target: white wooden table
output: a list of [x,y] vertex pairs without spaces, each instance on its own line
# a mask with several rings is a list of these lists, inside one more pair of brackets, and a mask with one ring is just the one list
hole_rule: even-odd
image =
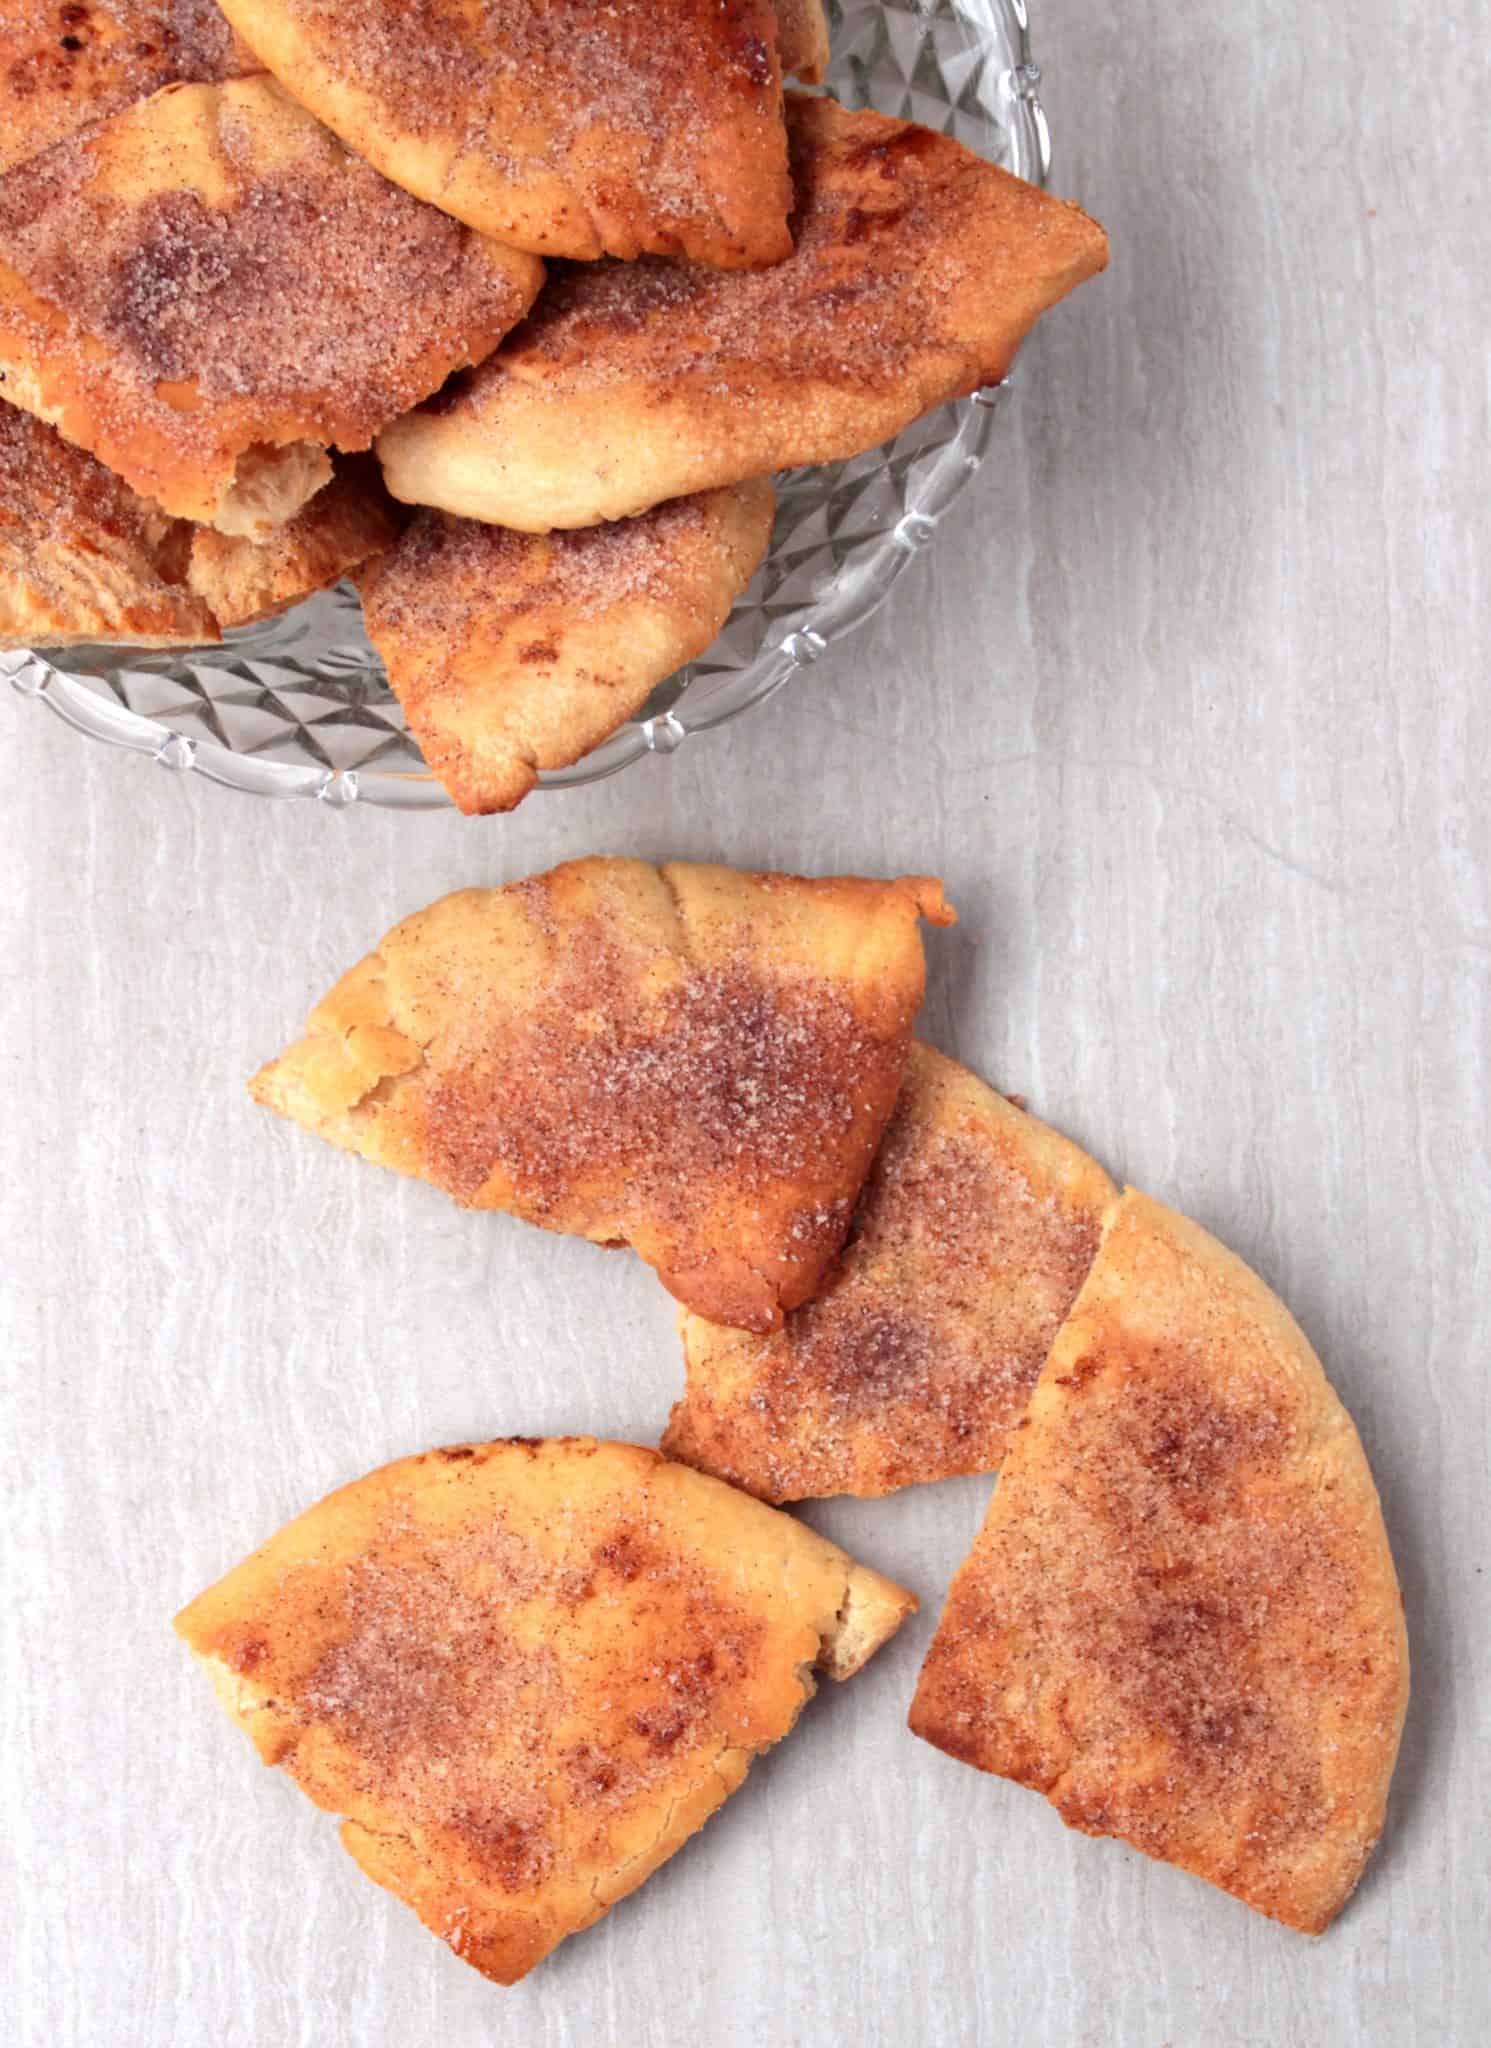
[[[20,2048],[371,2048],[771,2043],[1480,2044],[1491,2034],[1491,1306],[1491,837],[1488,833],[1491,49],[1477,0],[1299,10],[1274,0],[1047,0],[1035,23],[1062,189],[1082,198],[1113,232],[1113,271],[1053,316],[1023,360],[998,462],[883,616],[762,715],[609,782],[486,825],[239,799],[83,742],[31,705],[4,706],[3,818],[3,1743],[0,2004]],[[811,1510],[814,1520],[923,1593],[925,1611],[857,1684],[824,1696],[730,1806],[646,1889],[511,1993],[486,1986],[355,1873],[330,1828],[223,1720],[166,1627],[175,1605],[322,1490],[394,1454],[471,1435],[577,1429],[653,1438],[680,1379],[669,1303],[630,1260],[479,1216],[342,1158],[250,1108],[242,1079],[393,918],[454,885],[505,878],[593,848],[816,869],[939,869],[964,921],[934,941],[929,1034],[1233,1243],[1293,1304],[1358,1421],[1379,1478],[1409,1608],[1415,1693],[1384,1846],[1339,1928],[1314,1945],[1128,1850],[1068,1834],[1037,1797],[968,1772],[905,1735],[901,1719],[944,1584],[981,1515],[984,1481]]]

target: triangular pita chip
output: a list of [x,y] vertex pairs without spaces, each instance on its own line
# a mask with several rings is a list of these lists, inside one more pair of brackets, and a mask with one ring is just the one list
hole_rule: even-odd
[[62,0],[0,0],[0,173],[175,81],[219,81],[259,70],[257,61],[234,37],[214,0],[87,0],[87,4],[62,4]]
[[1045,1791],[1070,1826],[1120,1838],[1202,1877],[1293,1928],[1320,1933],[1350,1894],[1379,1835],[1405,1709],[1409,1674],[1402,1606],[1375,1488],[1357,1434],[1296,1324],[1260,1280],[1197,1226],[1131,1190],[1109,1212],[1103,1246],[1049,1360],[1003,1467],[983,1530],[954,1580],[910,1710],[913,1730],[957,1758]]
[[786,220],[791,206],[775,11],[768,0],[607,0],[483,0],[479,5],[378,0],[225,0],[224,10],[242,37],[290,92],[387,177],[499,241],[546,256],[636,256],[644,252],[683,253],[726,265],[774,262],[791,249]]
[[254,1079],[255,1098],[351,1151],[431,1182],[470,1206],[505,1209],[550,1228],[633,1247],[682,1301],[715,1320],[765,1330],[814,1291],[847,1232],[857,1196],[900,1087],[925,973],[917,919],[953,920],[934,879],[807,878],[593,857],[500,889],[460,891],[405,920],[314,1009],[306,1036]]
[[500,248],[389,185],[266,79],[172,86],[0,178],[0,368],[7,397],[53,423],[172,514],[257,539],[285,521],[331,476],[326,448],[364,449],[380,427],[489,351],[531,302],[543,275],[537,259]]
[[752,1335],[685,1314],[682,1325],[688,1380],[662,1442],[666,1453],[774,1501],[842,1493],[878,1495],[908,1484],[996,1468],[1058,1330],[1092,1262],[1113,1184],[1091,1158],[950,1059],[914,1044],[901,1097],[860,1200],[848,1244],[821,1291],[770,1335]]
[[766,552],[775,501],[769,482],[762,480],[661,505],[635,519],[542,537],[426,511],[418,515],[398,545],[360,579],[366,627],[429,765],[468,814],[510,809],[532,789],[540,772],[580,760],[642,707],[653,687],[710,646]]
[[930,407],[1003,376],[1036,318],[1106,262],[1105,234],[1083,212],[985,162],[947,136],[873,112],[848,113],[831,99],[790,95],[789,110],[798,198],[795,253],[770,270],[726,273],[687,263],[600,264],[556,277],[522,327],[478,371],[379,437],[379,452],[394,496],[525,530],[580,526],[636,513],[662,500],[803,464],[835,461],[878,445]]
[[405,1901],[464,1960],[503,1984],[518,1980],[566,1936],[592,1924],[670,1856],[740,1785],[754,1757],[789,1731],[821,1670],[841,1679],[858,1670],[915,1606],[913,1598],[792,1518],[636,1446],[575,1438],[455,1446],[391,1464],[325,1498],[189,1605],[175,1623],[266,1762],[282,1764],[315,1803],[344,1816],[341,1841],[365,1872]]

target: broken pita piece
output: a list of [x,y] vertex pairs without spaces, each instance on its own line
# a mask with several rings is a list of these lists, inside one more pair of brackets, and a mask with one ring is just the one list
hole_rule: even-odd
[[171,86],[0,178],[0,373],[6,398],[49,421],[173,515],[257,539],[292,517],[331,476],[328,448],[365,449],[379,428],[491,349],[531,303],[544,273],[536,260],[483,239],[388,184],[264,78]]
[[383,556],[397,541],[403,521],[382,488],[376,462],[364,455],[335,458],[333,479],[290,520],[259,542],[225,535],[209,527],[193,527],[188,574],[193,589],[207,601],[224,630],[277,614],[317,591],[331,587]]
[[56,648],[104,643],[148,647],[213,644],[226,629],[260,619],[336,582],[393,542],[399,523],[370,458],[342,458],[335,480],[262,546],[173,519],[43,422],[0,401],[0,648]]
[[191,528],[144,500],[107,469],[36,418],[0,401],[0,649],[53,648],[104,641],[139,647],[203,644],[219,638],[216,618],[187,581]]

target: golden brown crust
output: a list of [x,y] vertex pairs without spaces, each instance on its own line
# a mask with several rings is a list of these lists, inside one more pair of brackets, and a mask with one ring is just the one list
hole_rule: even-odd
[[366,456],[340,458],[333,481],[315,494],[297,515],[261,542],[227,536],[207,527],[193,528],[188,572],[192,588],[209,604],[223,630],[277,613],[317,591],[331,586],[383,555],[397,540],[401,523],[384,489],[375,462]]
[[395,550],[375,562],[360,580],[366,626],[428,764],[467,814],[509,810],[533,788],[541,770],[566,766],[589,752],[641,707],[654,686],[711,645],[766,552],[775,498],[764,480],[658,507],[637,519],[543,538],[429,512],[418,515]]
[[217,623],[208,605],[187,584],[184,565],[191,530],[139,497],[95,459],[65,442],[52,428],[0,400],[0,650],[99,642],[144,646],[206,643],[219,638]]
[[900,1097],[860,1201],[848,1244],[821,1291],[769,1336],[755,1336],[684,1315],[682,1328],[688,1380],[662,1441],[666,1453],[774,1502],[841,1493],[878,1496],[903,1486],[997,1467],[1051,1345],[1094,1256],[1112,1184],[1094,1160],[951,1060],[916,1043]]
[[368,1874],[402,1898],[462,1958],[503,1984],[517,1980],[568,1934],[593,1923],[664,1861],[742,1781],[753,1757],[787,1733],[814,1687],[813,1668],[845,1677],[894,1632],[916,1601],[794,1520],[636,1446],[581,1438],[452,1446],[387,1466],[328,1496],[189,1605],[175,1623],[266,1763],[282,1763],[316,1804],[344,1815],[342,1843]]
[[261,68],[245,47],[239,44],[213,0],[0,0],[0,173],[176,81],[223,81]]
[[264,78],[172,87],[0,179],[0,365],[6,396],[48,420],[173,514],[257,538],[293,515],[330,474],[325,447],[366,448],[379,427],[438,386],[453,368],[480,360],[529,305],[543,274],[535,259],[500,249],[386,184]]
[[403,922],[314,1009],[307,1036],[253,1080],[255,1098],[356,1153],[432,1182],[470,1206],[507,1209],[543,1226],[633,1247],[682,1301],[714,1320],[765,1330],[814,1292],[846,1233],[855,1200],[900,1086],[925,973],[917,921],[952,922],[938,882],[920,877],[888,882],[747,874],[721,868],[590,858],[498,890],[458,892]]
[[795,253],[770,271],[729,274],[681,263],[602,264],[557,277],[523,325],[482,368],[379,437],[378,450],[394,496],[529,531],[578,526],[634,514],[661,500],[806,463],[836,461],[878,444],[929,407],[1002,376],[1037,316],[1105,264],[1106,237],[1083,213],[986,163],[946,136],[872,112],[848,113],[830,99],[788,96],[798,200]]
[[434,0],[226,0],[225,13],[285,87],[387,177],[487,234],[540,255],[584,258],[684,253],[722,266],[776,262],[790,251],[787,217],[791,206],[775,12],[770,0],[673,0],[664,17],[646,0],[489,0],[477,9]]
[[912,1729],[956,1757],[1045,1791],[1069,1825],[1122,1838],[1231,1892],[1258,1910],[1306,1932],[1322,1932],[1353,1890],[1380,1830],[1408,1694],[1407,1650],[1401,1602],[1375,1489],[1356,1433],[1298,1327],[1257,1277],[1195,1225],[1130,1189],[1110,1209],[1102,1249],[1044,1370],[977,1541],[954,1580],[910,1710]]

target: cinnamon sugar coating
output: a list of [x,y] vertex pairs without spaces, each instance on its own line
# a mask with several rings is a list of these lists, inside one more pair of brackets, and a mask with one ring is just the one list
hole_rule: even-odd
[[255,1097],[341,1146],[431,1182],[470,1206],[506,1209],[544,1226],[634,1248],[681,1300],[715,1320],[765,1330],[814,1292],[845,1236],[855,1201],[900,1087],[925,973],[917,920],[952,921],[938,883],[919,877],[886,882],[737,873],[731,869],[591,858],[498,890],[458,892],[406,920],[312,1012],[307,1036],[254,1078]]
[[1045,1791],[1069,1825],[1121,1839],[1207,1879],[1260,1911],[1306,1932],[1322,1932],[1354,1888],[1381,1828],[1408,1692],[1403,1610],[1375,1489],[1356,1433],[1298,1328],[1257,1277],[1195,1225],[1130,1190],[1109,1210],[1103,1246],[1048,1361],[1006,1460],[982,1531],[954,1580],[911,1707],[911,1728],[955,1757]]
[[391,180],[502,242],[546,256],[685,254],[721,266],[777,262],[791,249],[786,220],[791,207],[776,16],[771,0],[671,0],[665,11],[639,0],[486,0],[477,8],[452,0],[226,0],[225,11],[242,37],[290,92]]
[[507,1984],[641,1883],[740,1785],[754,1757],[788,1732],[821,1671],[848,1677],[896,1630],[915,1600],[801,1524],[640,1447],[575,1438],[458,1445],[386,1466],[321,1501],[189,1605],[175,1623],[266,1763],[281,1763],[316,1804],[343,1815],[342,1842],[367,1874],[402,1898],[459,1957]]
[[662,500],[799,465],[839,460],[877,445],[931,406],[1003,376],[1037,316],[1106,263],[1105,235],[1085,214],[985,162],[951,139],[875,112],[848,112],[830,99],[788,95],[797,204],[794,253],[770,270],[731,273],[679,262],[605,263],[561,273],[524,323],[482,367],[380,437],[379,454],[395,497],[537,532],[629,516]]
[[765,554],[775,509],[772,488],[764,480],[663,505],[636,519],[543,538],[427,511],[416,518],[400,542],[360,579],[365,624],[428,763],[467,814],[510,809],[532,789],[541,771],[581,759],[640,709],[654,686],[710,646]]
[[381,425],[438,386],[453,368],[478,361],[526,309],[543,275],[535,259],[500,249],[385,183],[264,78],[173,87],[8,173],[0,187],[0,393],[53,422],[171,513],[252,535],[288,519],[329,474],[324,448],[365,449]]
[[1092,1261],[1112,1184],[1093,1160],[946,1057],[916,1043],[900,1098],[862,1194],[847,1245],[820,1292],[767,1337],[725,1329],[692,1315],[681,1319],[688,1383],[663,1436],[664,1452],[776,1502],[837,1493],[878,1495],[899,1487],[997,1467],[1051,1345]]

